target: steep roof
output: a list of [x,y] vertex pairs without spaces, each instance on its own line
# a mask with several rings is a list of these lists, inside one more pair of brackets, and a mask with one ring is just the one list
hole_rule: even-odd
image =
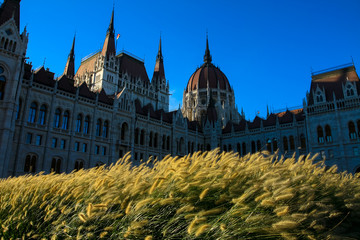
[[158,53],[157,55],[156,62],[154,70],[153,77],[152,79],[165,79],[165,74],[163,62],[162,50],[161,43],[161,37],[160,39]]
[[99,91],[98,100],[98,101],[108,105],[113,105],[114,99],[107,95],[104,89],[102,89]]
[[342,85],[348,81],[355,82],[358,92],[360,92],[360,87],[359,78],[354,65],[344,67],[325,70],[317,74],[313,74],[310,89],[310,97],[308,101],[308,105],[314,104],[313,97],[313,93],[318,87],[325,90],[325,96],[327,101],[333,101],[333,95],[335,95],[336,99],[344,99],[343,89]]
[[117,56],[120,60],[120,72],[125,73],[127,73],[132,76],[136,78],[139,78],[144,81],[145,84],[149,84],[149,79],[143,62],[125,53],[122,53]]
[[95,64],[99,55],[100,55],[100,52],[96,52],[83,60],[82,61],[76,73],[76,76],[81,76],[85,74],[87,72],[93,72],[95,67]]
[[79,87],[79,96],[80,96],[90,99],[95,100],[96,98],[96,94],[90,91],[90,90],[85,82],[83,82]]
[[58,80],[58,89],[71,93],[75,94],[76,92],[76,88],[73,84],[73,80],[64,75],[62,75]]
[[13,17],[14,17],[15,22],[18,29],[19,31],[20,21],[20,1],[22,0],[4,0],[4,1],[0,7],[0,25],[1,25]]
[[54,87],[55,86],[54,73],[51,72],[47,70],[42,66],[42,67],[36,70],[35,69],[33,81],[39,83],[43,84],[50,87]]

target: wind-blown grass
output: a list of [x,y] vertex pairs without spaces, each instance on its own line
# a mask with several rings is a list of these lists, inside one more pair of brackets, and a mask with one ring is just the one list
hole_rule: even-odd
[[148,239],[324,239],[360,239],[360,183],[358,178],[346,173],[337,173],[335,166],[327,170],[321,163],[313,164],[313,157],[306,157],[282,159],[264,152],[240,157],[235,153],[220,153],[216,150],[209,152],[200,152],[180,158],[168,156],[149,167],[149,162],[132,168],[129,154],[112,166],[82,170],[70,174],[30,175],[7,179],[0,181],[0,236],[4,239],[24,238],[29,239]]

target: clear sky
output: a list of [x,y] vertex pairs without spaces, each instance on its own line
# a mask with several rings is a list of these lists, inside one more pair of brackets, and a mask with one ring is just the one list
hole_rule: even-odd
[[234,89],[236,101],[240,112],[243,107],[247,119],[253,119],[258,110],[262,117],[266,116],[266,106],[274,110],[302,105],[302,101],[310,87],[311,72],[352,62],[352,57],[356,67],[360,70],[360,0],[261,0],[214,1],[192,0],[158,1],[134,0],[130,1],[108,0],[64,0],[60,1],[38,0],[21,0],[21,32],[25,25],[30,34],[27,55],[34,68],[41,66],[46,58],[45,65],[58,76],[62,74],[75,32],[76,32],[76,70],[79,66],[81,59],[101,48],[104,40],[114,2],[115,2],[115,32],[122,34],[117,43],[117,51],[126,50],[145,60],[145,64],[150,80],[153,72],[160,34],[161,33],[166,77],[169,81],[172,94],[170,101],[170,110],[177,109],[182,102],[183,91],[191,74],[202,64],[205,47],[206,31],[208,31],[210,49],[214,63],[225,73]]

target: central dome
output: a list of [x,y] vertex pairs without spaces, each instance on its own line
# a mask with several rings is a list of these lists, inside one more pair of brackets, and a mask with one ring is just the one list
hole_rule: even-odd
[[210,89],[216,89],[218,88],[222,90],[227,90],[232,91],[228,80],[224,73],[217,67],[216,67],[211,63],[212,59],[210,53],[208,42],[208,38],[206,44],[206,49],[204,57],[204,64],[194,72],[191,76],[189,80],[185,92],[189,92],[200,89],[205,89],[209,86]]
[[212,64],[207,64],[205,63],[192,74],[189,80],[187,85],[186,92],[190,92],[194,90],[202,89],[206,89],[209,83],[209,88],[212,89],[218,88],[222,90],[231,90],[231,88],[228,80],[224,73],[218,68],[216,67]]

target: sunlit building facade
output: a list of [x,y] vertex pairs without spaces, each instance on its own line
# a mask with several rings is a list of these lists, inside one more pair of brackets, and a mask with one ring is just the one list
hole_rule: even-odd
[[143,60],[125,51],[116,54],[114,31],[114,12],[112,13],[102,49],[82,59],[79,68],[75,69],[75,54],[76,46],[74,38],[62,75],[56,79],[54,73],[43,67],[33,70],[32,63],[25,61],[28,39],[28,34],[25,28],[20,34],[20,0],[5,0],[0,9],[0,152],[0,177],[14,176],[42,171],[59,173],[113,163],[130,151],[133,164],[139,164],[142,159],[155,158],[162,158],[167,155],[185,155],[190,153],[218,148],[225,151],[233,151],[243,155],[265,150],[285,155],[314,153],[318,151],[328,165],[337,164],[340,170],[356,172],[360,165],[359,150],[360,118],[359,79],[353,65],[347,65],[313,74],[310,89],[303,102],[303,107],[276,113],[268,113],[266,120],[256,116],[252,122],[245,119],[245,114],[239,112],[235,104],[235,92],[225,74],[217,67],[213,65],[208,40],[206,44],[203,65],[192,74],[185,89],[182,108],[174,111],[169,111],[169,83],[166,78],[160,39],[155,67],[151,80],[145,68]]

